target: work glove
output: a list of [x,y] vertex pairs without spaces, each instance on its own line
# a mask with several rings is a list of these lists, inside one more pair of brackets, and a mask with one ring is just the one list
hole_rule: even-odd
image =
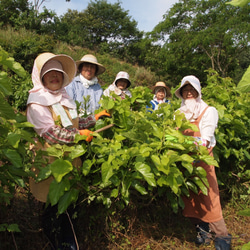
[[91,141],[93,138],[93,136],[91,135],[93,132],[87,129],[83,129],[85,130],[79,130],[80,135],[83,135],[88,137],[85,139],[87,142],[91,142]]
[[95,117],[96,121],[102,117],[107,116],[107,117],[111,117],[111,115],[105,110],[102,111],[97,114],[95,114]]

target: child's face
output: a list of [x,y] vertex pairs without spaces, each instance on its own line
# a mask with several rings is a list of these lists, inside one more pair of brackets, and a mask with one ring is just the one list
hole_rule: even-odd
[[158,91],[156,94],[156,98],[159,100],[163,100],[165,97],[165,92],[163,88],[159,90]]
[[123,79],[119,79],[118,81],[117,79],[116,85],[119,89],[123,90],[127,88],[128,82],[127,84],[127,80]]
[[54,70],[47,72],[43,77],[43,85],[48,89],[54,91],[61,89],[63,84],[63,73],[55,70]]

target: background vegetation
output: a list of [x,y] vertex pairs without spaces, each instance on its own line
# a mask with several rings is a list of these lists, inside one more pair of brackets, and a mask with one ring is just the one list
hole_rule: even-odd
[[[159,80],[164,80],[174,91],[185,74],[195,74],[202,80],[204,100],[210,105],[215,106],[219,112],[220,120],[216,133],[217,143],[215,150],[215,157],[220,167],[217,171],[224,206],[238,218],[237,211],[249,208],[250,178],[250,156],[249,133],[250,125],[249,102],[249,76],[246,70],[249,64],[249,4],[242,8],[226,5],[224,1],[181,1],[165,14],[165,21],[158,24],[152,32],[144,34],[136,28],[136,23],[120,6],[119,2],[113,5],[103,1],[91,1],[85,11],[81,12],[70,10],[64,15],[60,17],[45,8],[39,13],[36,8],[24,0],[8,1],[0,1],[0,45],[0,108],[0,204],[2,212],[0,218],[1,243],[5,249],[13,244],[16,249],[23,247],[22,237],[27,234],[27,226],[35,232],[40,240],[32,242],[46,248],[46,240],[39,233],[39,222],[36,218],[30,225],[28,221],[34,217],[38,218],[42,208],[31,196],[27,185],[32,164],[40,165],[42,160],[40,152],[34,160],[30,145],[36,135],[24,116],[28,91],[32,85],[30,75],[35,57],[41,52],[48,51],[67,54],[77,60],[87,53],[96,54],[99,62],[107,66],[107,71],[99,77],[103,88],[112,82],[117,72],[123,70],[129,72],[133,84],[132,89],[133,99],[121,102],[103,98],[102,107],[112,111],[112,119],[99,121],[94,130],[112,122],[117,125],[104,133],[97,134],[90,147],[80,137],[77,146],[71,147],[54,146],[48,153],[58,158],[55,163],[44,168],[39,177],[42,180],[52,173],[56,180],[51,190],[50,200],[51,204],[59,204],[59,212],[65,211],[69,206],[80,201],[78,215],[85,226],[79,225],[79,235],[83,240],[81,247],[93,249],[96,242],[112,249],[137,249],[173,248],[176,243],[180,249],[190,249],[193,245],[188,240],[193,232],[191,228],[181,215],[182,201],[180,197],[190,188],[196,192],[199,188],[205,193],[205,177],[202,169],[194,169],[191,163],[196,159],[211,161],[202,147],[197,149],[186,141],[184,137],[175,131],[175,127],[184,128],[191,125],[182,121],[182,117],[173,119],[174,112],[181,103],[173,96],[171,105],[167,105],[158,111],[162,118],[157,118],[156,113],[146,113],[145,106],[152,97],[149,87]],[[240,246],[250,240],[247,219],[243,219],[244,229],[230,227],[234,237],[234,246]],[[86,159],[80,172],[73,169],[71,163],[74,158],[80,156]],[[16,211],[26,214],[22,221],[11,218]],[[237,88],[237,84],[244,72],[243,88]],[[175,136],[176,140],[172,142],[165,141],[165,135]],[[139,243],[139,236],[143,236],[146,245]],[[246,230],[247,238],[243,239],[241,230]],[[183,232],[183,223],[187,224],[187,230]],[[186,154],[190,151],[195,154],[191,157]],[[71,152],[66,158],[63,152]],[[19,225],[26,225],[21,231]],[[100,19],[92,18],[100,15]],[[27,209],[30,205],[34,210]],[[58,168],[63,165],[63,171]],[[161,221],[168,221],[167,225]]]

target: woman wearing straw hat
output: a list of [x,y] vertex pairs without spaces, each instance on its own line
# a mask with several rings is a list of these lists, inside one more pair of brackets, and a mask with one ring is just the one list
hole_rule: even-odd
[[[65,88],[67,92],[72,99],[80,103],[81,103],[81,115],[88,114],[94,114],[94,111],[100,107],[99,102],[103,93],[103,91],[98,81],[97,76],[105,72],[105,68],[102,64],[98,63],[97,59],[94,55],[88,54],[82,57],[80,61],[76,61],[77,68],[79,73],[79,75],[75,77],[73,81]],[[87,97],[89,95],[90,99],[86,106],[84,106],[84,101],[83,97]]]
[[[88,143],[93,139],[91,132],[88,128],[94,126],[96,122],[101,116],[105,115],[103,111],[95,115],[90,115],[85,118],[79,118],[77,112],[75,102],[67,94],[64,87],[68,85],[76,75],[76,65],[74,61],[70,56],[64,55],[57,55],[50,53],[42,53],[35,59],[32,74],[32,79],[34,87],[29,91],[29,95],[27,103],[27,120],[34,125],[34,129],[38,135],[44,139],[45,143],[43,146],[39,143],[36,144],[35,149],[40,149],[44,150],[52,144],[69,144],[74,142],[76,134],[85,135]],[[56,215],[57,210],[56,206],[48,206],[44,212],[43,217],[43,226],[45,234],[47,235],[55,249],[65,249],[61,246],[66,244],[70,247],[68,249],[77,249],[77,245],[68,216],[61,214],[58,219]],[[30,179],[30,189],[35,198],[41,202],[46,203],[50,185],[53,180],[52,176],[44,180],[37,183],[32,179]],[[73,161],[73,166],[77,167],[81,164],[81,160],[77,158]],[[54,230],[54,224],[57,224],[56,229],[62,228],[57,235]],[[38,169],[32,169],[37,176]],[[49,163],[53,162],[53,159],[48,159]]]
[[[217,179],[214,166],[209,165],[201,161],[194,166],[200,166],[204,168],[207,173],[207,177],[209,185],[208,190],[208,196],[201,193],[196,194],[190,190],[190,197],[183,197],[185,205],[183,212],[184,216],[191,218],[191,221],[196,225],[197,235],[195,243],[199,245],[203,245],[210,244],[211,238],[210,229],[215,235],[214,241],[216,250],[229,250],[231,243],[231,236],[228,232],[223,218]],[[200,82],[198,78],[192,75],[184,77],[181,82],[181,86],[175,91],[175,95],[183,101],[179,110],[184,113],[187,120],[196,125],[199,131],[195,132],[187,128],[182,134],[189,136],[200,137],[206,141],[205,145],[210,155],[213,156],[212,148],[216,145],[216,141],[214,133],[218,122],[218,113],[216,109],[207,105],[202,99]]]
[[158,109],[158,105],[162,103],[166,103],[170,104],[170,100],[169,99],[171,96],[170,88],[166,86],[166,85],[164,82],[160,81],[155,84],[152,89],[152,93],[154,94],[153,98],[154,99],[150,101],[151,107],[147,106],[147,109],[151,112],[149,109],[156,110]]

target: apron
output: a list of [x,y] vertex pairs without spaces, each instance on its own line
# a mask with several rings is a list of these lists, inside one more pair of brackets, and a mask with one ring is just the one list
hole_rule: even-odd
[[[34,182],[36,181],[32,178],[29,179],[29,183],[31,192],[35,198],[39,201],[46,203],[50,185],[54,178],[55,177],[51,176],[50,177],[46,179],[39,182]],[[39,150],[46,150],[46,148],[50,147],[50,143],[45,142],[43,146],[42,143],[38,142],[34,145],[33,149],[34,153]],[[73,127],[78,129],[78,124],[79,118],[73,119],[71,119],[71,117],[66,107],[64,107],[65,110],[73,125]],[[75,158],[71,164],[75,167],[79,167],[83,164],[80,158]],[[54,121],[58,121],[58,117],[53,110],[51,106],[49,107],[48,107],[51,112]],[[55,158],[50,156],[46,156],[46,159],[48,159],[48,164],[52,163],[55,159]],[[36,174],[34,175],[38,176],[39,170],[34,167],[30,169]]]
[[[196,194],[190,190],[190,197],[183,196],[182,198],[184,202],[185,207],[182,214],[186,217],[190,217],[197,218],[205,222],[215,222],[223,219],[222,215],[222,211],[220,201],[219,190],[214,166],[211,166],[201,161],[195,164],[196,167],[201,166],[206,170],[207,174],[208,183],[209,183],[208,195],[204,195],[200,190],[198,194]],[[195,132],[189,129],[182,131],[184,135],[201,137],[200,131]],[[207,106],[195,122],[191,122],[199,128],[199,124],[201,119],[208,107]],[[208,149],[210,156],[213,156],[212,147]]]

